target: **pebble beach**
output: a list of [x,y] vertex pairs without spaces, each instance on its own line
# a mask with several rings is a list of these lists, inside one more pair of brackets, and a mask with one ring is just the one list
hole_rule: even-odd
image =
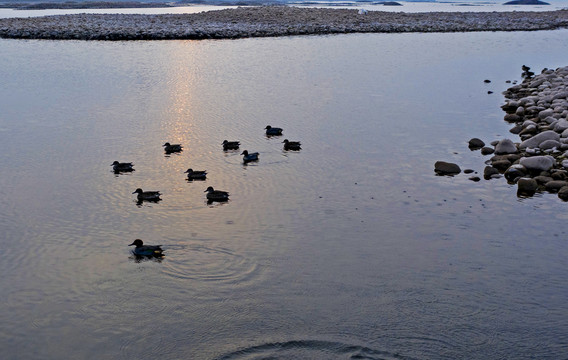
[[493,31],[521,31],[552,30],[568,27],[568,10],[533,12],[446,12],[412,13],[374,11],[362,12],[355,9],[301,8],[285,6],[260,6],[218,10],[192,14],[139,15],[135,14],[80,14],[22,18],[12,18],[0,19],[0,37],[5,38],[30,39],[83,40],[157,40],[180,39],[232,39],[252,37],[265,37],[354,33],[456,32]]

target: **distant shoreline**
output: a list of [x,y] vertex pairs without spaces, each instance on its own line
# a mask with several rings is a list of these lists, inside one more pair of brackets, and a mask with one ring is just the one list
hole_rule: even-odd
[[361,14],[355,9],[304,8],[284,6],[260,6],[218,10],[192,14],[141,15],[135,14],[81,14],[23,18],[12,18],[0,19],[0,38],[70,40],[156,40],[179,39],[232,39],[252,37],[265,37],[351,33],[454,32],[503,31],[529,31],[568,28],[568,10],[533,12],[445,12],[413,13],[370,11]]
[[70,1],[64,2],[35,2],[13,3],[0,3],[0,8],[7,8],[17,10],[39,10],[62,9],[101,9],[134,8],[152,8],[181,6],[163,2],[156,2],[118,1],[86,1],[84,2]]

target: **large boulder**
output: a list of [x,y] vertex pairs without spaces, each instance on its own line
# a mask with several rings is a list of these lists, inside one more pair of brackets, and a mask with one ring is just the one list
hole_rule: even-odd
[[544,156],[540,156],[524,157],[520,159],[519,163],[523,166],[529,171],[546,171],[552,168],[555,163],[555,159],[551,156],[548,155]]
[[437,161],[435,164],[435,170],[436,174],[441,175],[455,175],[460,173],[461,171],[460,167],[456,164],[442,161]]
[[523,150],[527,148],[534,148],[538,147],[543,142],[547,140],[551,140],[560,141],[560,135],[552,130],[548,130],[540,133],[524,141],[519,145],[519,149]]

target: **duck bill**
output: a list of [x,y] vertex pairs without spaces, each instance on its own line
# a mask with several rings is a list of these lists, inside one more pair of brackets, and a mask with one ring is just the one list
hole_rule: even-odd
[[128,245],[128,246],[132,246],[136,244],[133,242],[133,243]]

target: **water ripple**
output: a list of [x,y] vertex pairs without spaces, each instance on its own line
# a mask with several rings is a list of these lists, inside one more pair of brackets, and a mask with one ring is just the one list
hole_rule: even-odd
[[[206,282],[214,281],[217,282],[239,282],[252,278],[258,271],[258,265],[250,260],[236,253],[229,249],[218,247],[197,246],[175,246],[181,256],[169,256],[167,261],[163,263],[165,273],[170,276],[175,278],[196,280]],[[170,250],[174,246],[164,247],[165,250]]]
[[301,358],[320,359],[360,359],[379,360],[402,359],[411,359],[411,358],[395,353],[373,349],[368,347],[348,344],[332,341],[308,340],[293,340],[284,342],[271,342],[238,350],[221,356],[216,358],[216,360],[251,359],[297,359]]

